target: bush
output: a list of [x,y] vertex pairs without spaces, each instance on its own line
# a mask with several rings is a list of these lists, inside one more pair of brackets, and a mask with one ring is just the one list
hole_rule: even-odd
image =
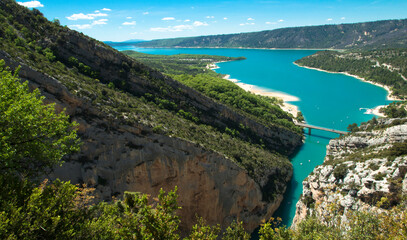
[[348,171],[348,167],[344,164],[339,164],[341,165],[337,165],[334,170],[333,173],[336,180],[340,180],[344,179]]

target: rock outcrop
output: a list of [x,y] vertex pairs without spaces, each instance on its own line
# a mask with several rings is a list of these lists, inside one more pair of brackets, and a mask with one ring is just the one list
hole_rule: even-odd
[[[151,128],[142,124],[129,125],[118,119],[112,120],[84,99],[74,96],[55,78],[22,64],[19,74],[21,78],[29,81],[31,87],[41,89],[42,94],[47,97],[46,102],[56,102],[58,109],[65,109],[72,119],[80,124],[78,132],[83,142],[80,153],[70,156],[62,166],[55,169],[48,177],[69,180],[73,183],[84,183],[95,188],[97,199],[110,201],[112,196],[121,197],[124,191],[133,191],[146,193],[156,196],[161,188],[166,191],[173,190],[177,185],[179,194],[178,203],[182,208],[179,213],[182,221],[181,225],[182,229],[190,229],[196,221],[196,216],[201,216],[210,224],[219,224],[223,227],[227,226],[234,220],[238,219],[243,221],[246,229],[252,231],[260,224],[261,220],[269,218],[278,207],[282,199],[282,195],[278,195],[273,201],[266,201],[259,185],[248,175],[246,171],[222,155],[206,149],[199,145],[180,139],[155,133]],[[9,59],[6,53],[1,53],[0,58],[6,59],[9,66],[16,67],[17,63]],[[292,175],[288,174],[284,176],[281,182],[288,182]],[[275,169],[271,169],[270,176],[277,174]]]
[[[78,133],[82,141],[81,151],[64,159],[65,163],[47,177],[69,180],[73,183],[85,183],[94,188],[99,200],[110,200],[112,196],[120,197],[124,191],[138,191],[156,196],[160,188],[168,191],[178,186],[180,213],[183,228],[190,228],[194,223],[196,215],[204,217],[208,224],[220,224],[223,228],[236,218],[242,221],[247,230],[251,231],[260,224],[261,220],[269,218],[278,206],[292,173],[292,168],[286,156],[302,144],[302,135],[285,127],[258,122],[254,116],[234,110],[146,66],[98,41],[49,21],[37,9],[29,10],[10,0],[1,0],[0,7],[12,33],[10,38],[0,29],[4,41],[0,41],[0,58],[14,69],[21,64],[19,76],[29,82],[30,87],[40,89],[47,102],[55,102],[58,110],[66,109],[72,120],[79,123]],[[251,168],[248,160],[238,155],[241,145],[252,151],[257,165]],[[223,139],[230,140],[230,144],[235,144],[233,153],[216,149]],[[234,138],[223,132],[227,128],[236,129],[242,125],[247,129]],[[177,115],[182,110],[197,118],[200,122],[190,121]],[[166,102],[170,107],[159,105]],[[293,121],[289,116],[285,116],[288,121]],[[181,131],[192,131],[181,135]],[[240,165],[249,166],[244,170]]]
[[332,206],[336,206],[336,215],[346,221],[346,213],[350,210],[385,211],[386,208],[397,205],[400,199],[400,195],[406,193],[407,187],[407,158],[406,154],[407,126],[407,119],[380,119],[375,123],[371,122],[362,126],[359,131],[348,136],[331,140],[327,148],[327,154],[323,165],[317,167],[303,182],[303,193],[298,203],[293,225],[294,226],[309,215],[316,214],[323,222],[332,217]]

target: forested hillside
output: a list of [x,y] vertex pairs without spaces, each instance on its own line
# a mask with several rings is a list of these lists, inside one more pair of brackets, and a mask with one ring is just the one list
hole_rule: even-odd
[[304,66],[316,68],[334,72],[338,72],[347,73],[358,76],[372,82],[384,85],[389,86],[393,95],[399,98],[405,99],[407,96],[407,49],[387,49],[385,50],[373,50],[365,51],[361,50],[357,51],[340,52],[332,51],[322,51],[296,61],[300,66]]
[[[178,55],[158,55],[146,54],[133,51],[124,51],[122,52],[144,63],[149,66],[154,67],[166,74],[186,85],[232,108],[236,111],[253,118],[266,125],[273,124],[283,126],[296,132],[301,133],[302,130],[289,119],[293,117],[285,112],[280,108],[282,101],[278,99],[257,95],[247,92],[228,80],[222,78],[222,75],[208,69],[207,66],[215,62],[221,61],[240,60],[244,59],[243,57],[233,58],[217,56],[180,54]],[[243,125],[236,131],[247,131]],[[235,134],[239,134],[234,130],[229,130]]]
[[252,48],[296,48],[333,49],[367,48],[372,49],[405,47],[407,43],[407,18],[400,20],[390,20],[350,24],[329,25],[286,28],[257,32],[234,34],[204,36],[184,38],[165,39],[139,43],[134,45],[144,47],[197,47]]
[[[70,120],[78,122],[77,131],[82,143],[80,152],[64,156],[65,163],[47,176],[69,180],[73,183],[84,183],[95,189],[95,196],[98,201],[122,197],[127,190],[155,195],[163,188],[167,191],[179,187],[181,211],[182,229],[190,229],[196,221],[197,214],[212,224],[219,223],[223,229],[239,216],[245,219],[244,226],[249,230],[253,230],[263,218],[269,217],[278,206],[292,173],[292,168],[287,156],[303,143],[298,127],[293,129],[292,118],[282,111],[273,119],[281,117],[282,123],[260,121],[252,114],[238,111],[187,86],[138,61],[125,55],[98,41],[59,25],[58,21],[50,22],[36,9],[30,10],[10,0],[1,0],[0,5],[0,57],[12,71],[21,66],[18,76],[33,89],[38,89],[46,98],[45,103],[55,102],[57,111],[65,110]],[[26,209],[30,192],[20,197],[16,206]],[[14,215],[11,208],[0,218],[7,219]],[[0,201],[9,204],[9,197],[6,193]],[[23,152],[24,156],[35,158],[28,152]],[[4,184],[15,180],[4,179]],[[21,124],[21,126],[36,127],[29,124]],[[4,168],[8,168],[8,163],[2,162]],[[13,151],[13,147],[1,149]],[[6,187],[12,191],[14,186]]]

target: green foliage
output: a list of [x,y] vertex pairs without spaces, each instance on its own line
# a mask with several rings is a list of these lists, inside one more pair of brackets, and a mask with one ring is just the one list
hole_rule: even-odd
[[371,48],[406,47],[404,28],[406,29],[407,22],[406,18],[401,20],[391,20],[350,24],[311,26],[279,29],[257,32],[217,35],[181,38],[165,39],[136,43],[135,46],[148,47],[212,47],[235,48],[307,48],[322,49]]
[[374,179],[377,181],[383,180],[384,178],[387,174],[385,173],[380,173],[380,172],[374,176]]
[[301,122],[305,121],[304,117],[302,113],[302,112],[299,111],[297,114],[297,119],[296,117],[297,121]]
[[244,230],[242,222],[233,221],[230,226],[227,227],[225,232],[223,234],[222,239],[225,240],[248,240],[250,239],[250,235]]
[[357,132],[359,129],[357,123],[352,123],[354,124],[349,124],[347,128],[348,131],[351,132]]
[[52,49],[46,48],[43,51],[43,53],[47,59],[51,62],[55,61],[56,59],[56,57],[55,57],[53,52],[50,50]]
[[1,195],[0,204],[2,211],[0,215],[0,239],[130,239],[179,239],[178,230],[179,218],[175,213],[179,208],[176,201],[177,197],[176,189],[166,194],[161,190],[157,198],[152,201],[144,194],[125,192],[124,199],[108,203],[92,204],[92,189],[78,187],[67,182],[55,181],[51,184],[44,182],[38,187],[33,187],[30,183],[26,182],[11,186],[10,180],[19,180],[1,176],[0,179],[6,192]]
[[195,75],[199,74],[206,73],[212,74],[213,72],[206,68],[207,65],[216,62],[226,61],[241,60],[246,59],[243,57],[228,57],[212,55],[185,54],[169,55],[171,56],[163,55],[159,55],[142,53],[130,50],[122,52],[146,64],[151,67],[167,74],[176,75],[188,74],[189,75]]
[[41,97],[38,88],[30,93],[27,82],[21,83],[17,77],[17,71],[13,75],[4,65],[4,61],[0,59],[0,171],[3,173],[17,172],[26,175],[36,174],[38,172],[43,172],[48,168],[59,163],[63,156],[79,149],[79,140],[76,134],[76,123],[70,123],[69,118],[64,112],[56,113],[55,108],[55,104],[44,105],[44,97]]
[[233,83],[216,76],[212,76],[209,74],[198,74],[194,76],[188,75],[181,75],[173,76],[173,78],[203,93],[208,96],[236,109],[238,111],[242,111],[246,114],[249,114],[253,117],[266,124],[276,125],[285,127],[294,131],[299,132],[299,128],[295,126],[291,119],[291,117],[278,106],[278,100],[274,98],[262,97],[245,91]]
[[281,223],[281,219],[279,218],[276,219],[272,218],[269,221],[261,225],[261,227],[259,231],[260,236],[259,240],[288,240],[293,238],[294,236],[293,234],[294,232],[284,226],[279,226]]
[[190,120],[194,122],[198,122],[199,120],[198,118],[194,116],[189,112],[183,111],[185,110],[180,109],[177,114],[178,115],[186,119]]
[[380,111],[380,112],[385,114],[387,117],[394,118],[402,118],[407,117],[406,104],[406,102],[395,102],[391,103],[387,106],[385,108],[381,108]]
[[109,82],[108,84],[108,88],[113,89],[115,89],[115,86],[113,82]]
[[337,229],[328,226],[324,224],[315,217],[308,217],[307,219],[299,223],[296,230],[295,237],[291,239],[311,240],[318,239],[341,239],[331,236],[336,234]]
[[198,218],[198,223],[196,224],[192,227],[192,231],[187,240],[199,240],[203,239],[208,240],[216,240],[220,231],[220,229],[219,225],[215,226],[211,226],[207,225],[206,224],[205,220],[202,218]]
[[235,58],[218,56],[200,55],[183,54],[167,56],[165,55],[156,55],[134,52],[136,51],[124,51],[124,53],[143,62],[151,67],[156,68],[165,73],[170,75],[174,79],[212,98],[233,108],[237,111],[255,118],[256,120],[269,125],[275,125],[287,128],[301,134],[300,128],[295,126],[292,121],[290,116],[279,107],[280,103],[279,99],[259,96],[245,91],[235,84],[220,77],[220,75],[208,70],[206,66],[214,62],[223,61],[239,60],[244,58]]
[[[404,48],[400,49],[375,50],[365,51],[353,51],[345,52],[321,51],[296,61],[297,64],[304,66],[312,67],[334,72],[344,72],[352,74],[373,82],[390,87],[394,95],[402,99],[407,96],[407,83],[404,79],[407,75],[407,49]],[[386,110],[385,109],[386,114],[397,116],[407,115],[405,109],[395,108],[396,104]]]
[[333,172],[334,176],[336,180],[340,180],[344,179],[344,178],[346,175],[348,171],[348,166],[344,164],[339,164],[341,165],[336,166]]

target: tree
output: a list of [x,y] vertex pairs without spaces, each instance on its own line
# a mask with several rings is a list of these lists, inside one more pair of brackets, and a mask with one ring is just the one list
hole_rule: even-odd
[[357,124],[355,123],[351,124],[349,124],[347,128],[348,131],[351,132],[355,132],[359,130],[359,128]]
[[38,89],[30,92],[27,82],[21,83],[17,76],[18,70],[13,73],[5,65],[4,60],[0,60],[0,174],[18,173],[24,176],[32,176],[45,172],[50,168],[56,164],[61,164],[61,158],[68,153],[79,150],[79,140],[76,133],[77,123],[69,121],[69,116],[66,115],[64,111],[57,113],[55,109],[55,104],[44,105],[44,97],[40,93]]

